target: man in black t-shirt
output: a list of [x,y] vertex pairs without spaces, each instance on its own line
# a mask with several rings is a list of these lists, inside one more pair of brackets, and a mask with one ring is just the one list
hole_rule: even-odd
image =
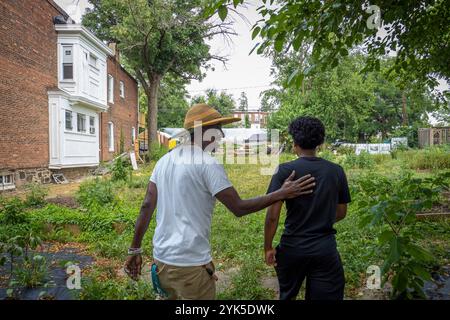
[[306,300],[343,300],[345,280],[343,268],[336,245],[334,223],[344,218],[347,211],[347,205],[351,200],[345,173],[341,166],[316,156],[316,149],[324,142],[325,128],[319,119],[308,117],[299,117],[289,125],[289,131],[294,141],[294,146],[298,159],[290,162],[281,164],[272,179],[267,192],[272,192],[280,188],[286,178],[294,171],[296,178],[310,173],[315,179],[315,188],[312,194],[286,201],[287,214],[285,222],[285,228],[278,246],[274,250],[272,243],[278,224],[282,202],[278,202],[268,208],[265,227],[265,254],[266,264],[275,266],[280,288],[280,300],[295,299],[305,278],[306,278]]

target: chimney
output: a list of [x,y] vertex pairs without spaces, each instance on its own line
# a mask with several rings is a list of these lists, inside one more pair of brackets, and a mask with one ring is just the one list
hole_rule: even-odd
[[115,59],[119,64],[120,62],[120,58],[119,51],[117,47],[117,44],[113,42],[110,42],[108,45],[108,46],[113,52],[113,56],[114,54]]

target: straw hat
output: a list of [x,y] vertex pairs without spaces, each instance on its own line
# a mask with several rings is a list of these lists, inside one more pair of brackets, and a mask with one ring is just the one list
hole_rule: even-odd
[[[223,125],[239,121],[241,120],[241,118],[231,117],[222,117],[218,111],[211,107],[206,104],[196,104],[190,108],[185,116],[184,127],[187,130],[192,129],[196,127],[202,126]],[[201,121],[201,123],[194,123],[197,121]]]

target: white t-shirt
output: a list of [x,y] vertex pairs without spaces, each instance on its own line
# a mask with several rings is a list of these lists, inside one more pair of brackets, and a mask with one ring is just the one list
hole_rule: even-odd
[[215,203],[215,195],[219,192],[232,186],[222,165],[214,158],[205,152],[198,145],[181,145],[165,155],[157,162],[150,179],[157,186],[158,194],[156,219],[157,224],[153,240],[153,256],[157,260],[170,265],[181,266],[198,266],[211,262],[210,235],[212,215]]

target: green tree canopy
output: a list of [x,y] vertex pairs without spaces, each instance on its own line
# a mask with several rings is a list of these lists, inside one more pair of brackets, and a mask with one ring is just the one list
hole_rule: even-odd
[[87,11],[83,18],[83,24],[90,29],[103,40],[117,43],[120,51],[127,61],[127,65],[132,69],[147,97],[148,109],[149,142],[156,141],[158,106],[158,91],[162,80],[166,74],[171,74],[186,80],[202,78],[201,66],[208,67],[208,62],[213,58],[221,59],[210,54],[206,40],[217,34],[223,34],[232,33],[227,23],[219,23],[205,16],[202,11],[202,0],[193,0],[189,1],[179,0],[89,0],[94,8]]
[[224,116],[228,116],[232,114],[235,109],[236,105],[235,101],[232,95],[222,91],[222,92],[218,93],[216,89],[207,89],[204,95],[199,95],[192,98],[192,103],[205,103],[213,107],[220,112],[220,114]]
[[[436,78],[442,78],[448,82],[450,78],[450,36],[450,0],[431,0],[409,1],[380,0],[368,1],[362,0],[340,1],[306,0],[260,0],[260,5],[257,9],[262,18],[253,26],[252,37],[262,39],[254,45],[258,54],[263,54],[273,47],[278,52],[292,50],[298,52],[306,42],[311,44],[311,65],[305,69],[294,69],[287,84],[295,84],[299,87],[304,77],[316,71],[337,67],[340,61],[348,56],[350,50],[358,47],[367,53],[368,58],[361,67],[360,71],[380,70],[382,56],[396,52],[396,57],[387,72],[403,78],[412,78],[426,82],[431,88],[437,85]],[[209,6],[208,13],[217,11],[224,20],[230,7],[235,8],[246,0],[214,0]]]

